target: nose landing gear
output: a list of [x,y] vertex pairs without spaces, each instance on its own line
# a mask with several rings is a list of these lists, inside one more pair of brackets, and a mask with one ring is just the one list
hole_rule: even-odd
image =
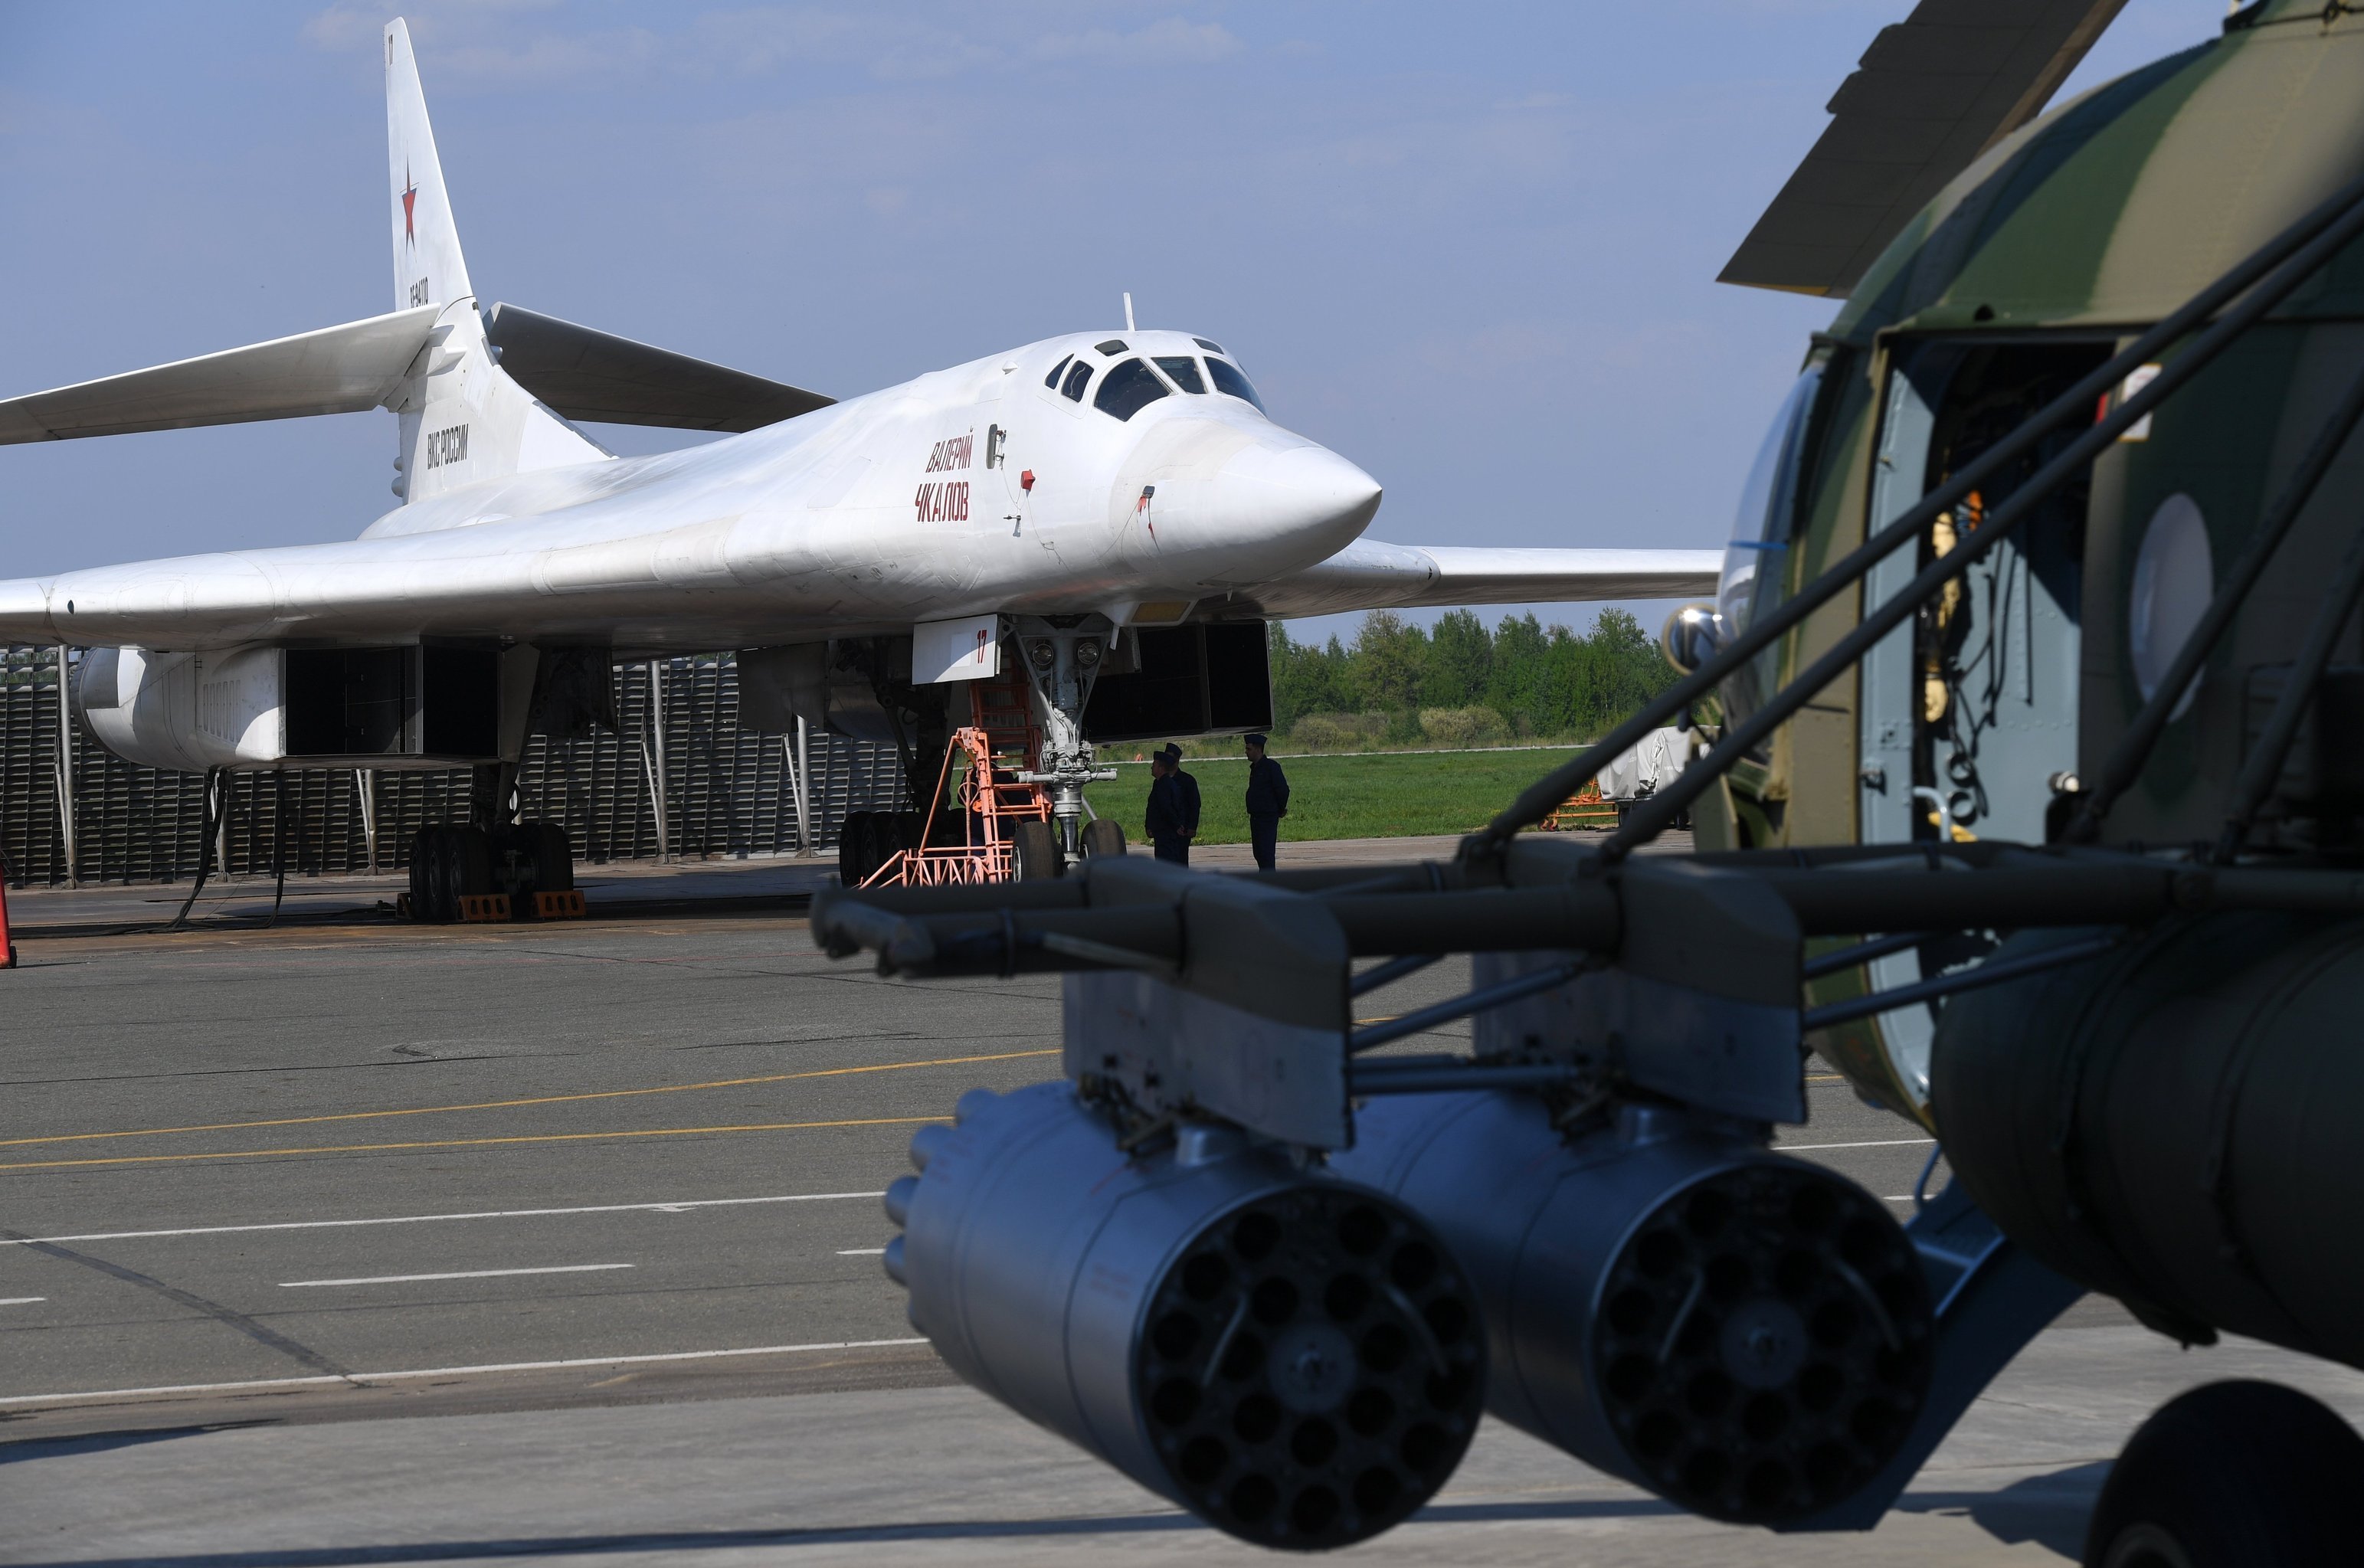
[[1015,627],[1020,660],[1027,673],[1042,733],[1038,770],[1019,773],[1020,782],[1043,786],[1051,800],[1052,823],[1063,861],[1071,866],[1081,862],[1089,849],[1085,833],[1083,789],[1087,783],[1113,781],[1118,775],[1114,769],[1095,769],[1091,746],[1083,739],[1081,717],[1093,684],[1110,651],[1114,628],[1104,616],[1017,617]]
[[972,722],[952,732],[942,769],[924,798],[931,809],[915,813],[854,813],[842,831],[840,877],[846,887],[972,884],[1057,878],[1082,858],[1125,852],[1124,830],[1113,820],[1083,821],[1083,784],[1115,778],[1114,769],[1093,769],[1091,750],[1081,739],[1080,712],[1108,648],[1107,622],[1099,617],[1064,617],[1073,625],[1041,619],[1020,622],[1018,659],[1025,669],[965,684]]

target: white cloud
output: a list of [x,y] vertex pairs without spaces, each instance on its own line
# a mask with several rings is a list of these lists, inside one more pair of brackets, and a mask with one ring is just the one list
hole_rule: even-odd
[[464,77],[512,85],[573,83],[637,74],[661,59],[664,47],[654,34],[636,28],[571,38],[542,33],[510,45],[487,41],[436,50],[430,68]]
[[1219,23],[1194,24],[1177,17],[1168,17],[1130,34],[1098,28],[1078,33],[1047,34],[1037,39],[1028,50],[1031,57],[1043,61],[1089,61],[1132,65],[1210,63],[1234,56],[1245,49],[1243,42]]
[[[853,7],[784,5],[690,12],[686,8],[652,13],[649,25],[590,31],[549,16],[558,0],[407,0],[412,26],[429,70],[452,79],[544,86],[638,76],[695,80],[722,76],[762,77],[794,71],[842,66],[881,82],[938,81],[1019,64],[1159,67],[1213,63],[1237,57],[1247,46],[1221,23],[1171,15],[1133,28],[1056,25],[1102,16],[1107,8],[1052,0],[1023,7],[1028,17],[998,20],[1026,43],[1005,44],[971,6]],[[345,0],[312,15],[301,28],[307,42],[340,52],[372,46],[384,28],[384,6]]]
[[[308,18],[301,28],[303,38],[317,47],[340,52],[375,44],[394,14],[387,4],[345,3],[329,6]],[[474,26],[481,26],[486,17],[499,14],[553,10],[562,0],[407,0],[399,8],[414,34],[423,39],[432,37],[440,26],[464,17]]]

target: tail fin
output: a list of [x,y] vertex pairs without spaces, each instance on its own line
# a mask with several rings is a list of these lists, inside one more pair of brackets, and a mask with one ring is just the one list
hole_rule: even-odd
[[398,17],[385,28],[386,95],[393,210],[392,236],[396,308],[452,302],[474,295],[459,242],[406,22]]
[[470,483],[531,470],[593,462],[612,456],[564,418],[536,399],[501,369],[487,339],[460,247],[406,23],[398,17],[385,29],[395,289],[398,306],[441,306],[430,339],[386,405],[400,416],[401,430],[395,494],[413,503]]

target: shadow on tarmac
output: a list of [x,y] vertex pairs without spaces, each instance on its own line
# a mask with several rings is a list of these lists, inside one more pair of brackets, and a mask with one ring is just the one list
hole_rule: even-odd
[[42,1459],[90,1455],[178,1438],[279,1424],[272,1419],[195,1424],[173,1428],[108,1432],[62,1439],[30,1439],[0,1442],[0,1466]]
[[2081,1559],[2089,1519],[2112,1462],[2095,1461],[2023,1479],[1997,1492],[1973,1493],[1909,1492],[1894,1505],[1894,1511],[1930,1514],[1948,1513],[1965,1515],[2002,1544],[2035,1543],[2075,1562]]
[[[601,1536],[552,1536],[125,1557],[42,1559],[35,1568],[345,1568],[349,1565],[416,1563],[486,1559],[635,1552],[684,1552],[772,1546],[946,1541],[1025,1538],[1209,1532],[1212,1529],[1185,1513],[1031,1520],[965,1520],[835,1528],[659,1532]],[[1422,1523],[1643,1518],[1673,1515],[1679,1510],[1654,1498],[1622,1498],[1528,1503],[1433,1505],[1413,1517]],[[73,1444],[42,1445],[63,1451]]]

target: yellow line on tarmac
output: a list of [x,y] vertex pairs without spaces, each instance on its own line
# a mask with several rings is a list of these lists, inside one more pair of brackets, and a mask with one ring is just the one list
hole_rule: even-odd
[[391,1151],[510,1144],[897,1125],[949,1122],[947,1117],[908,1117],[776,1123],[653,1129],[600,1132],[510,1136],[340,1146],[322,1146],[30,1162],[0,1164],[0,1171],[277,1157],[329,1153]]
[[595,1091],[484,1102],[184,1126],[0,1139],[0,1147],[219,1130],[231,1130],[533,1106],[752,1085],[844,1075],[1008,1061],[1059,1054],[1055,1049],[1038,1050],[857,1066],[610,1091]]

